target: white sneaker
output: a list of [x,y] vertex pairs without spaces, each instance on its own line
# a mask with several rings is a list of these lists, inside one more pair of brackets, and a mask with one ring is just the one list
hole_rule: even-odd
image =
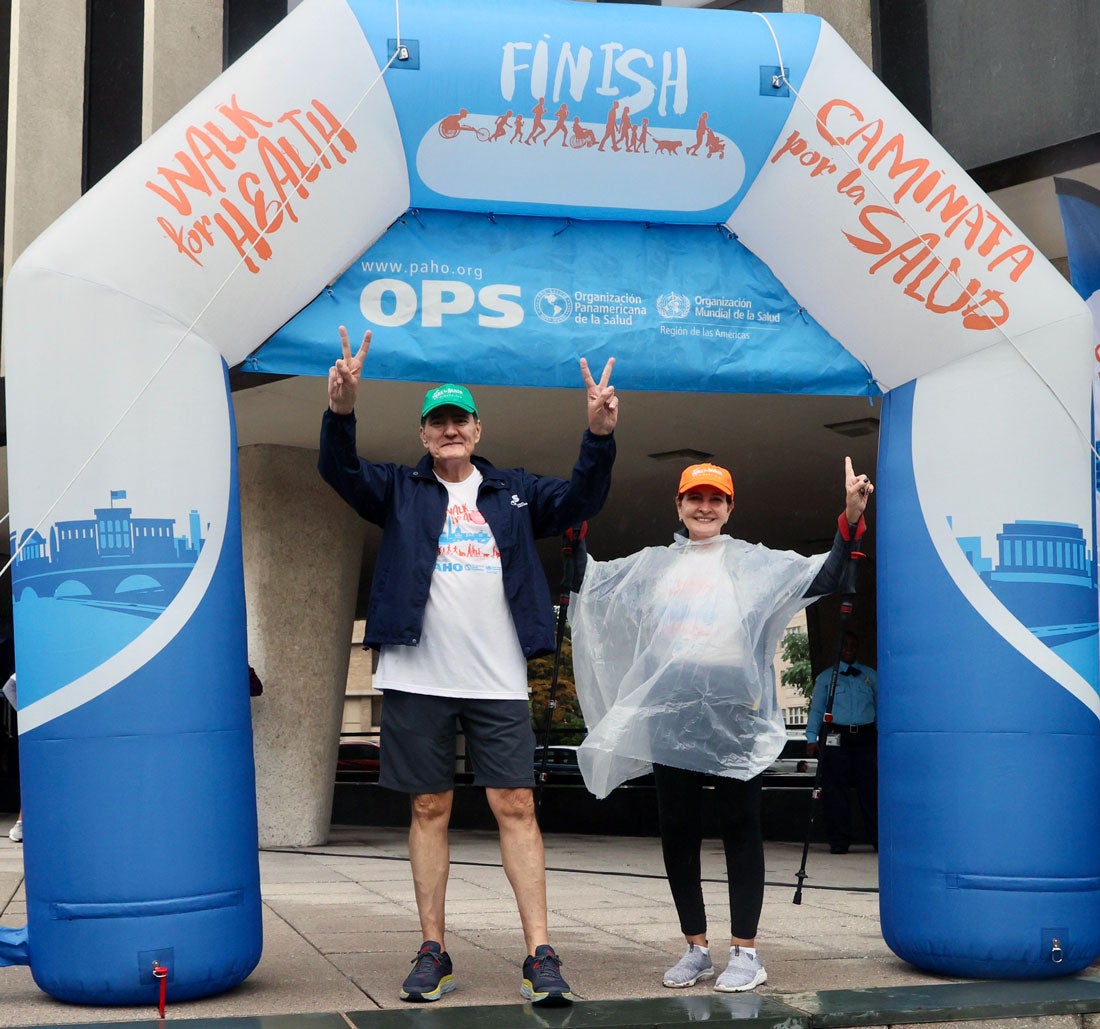
[[21,843],[23,840],[23,831],[22,822],[21,819],[15,822],[9,833],[9,838],[12,842]]
[[756,954],[750,955],[737,945],[730,949],[730,956],[728,965],[715,983],[715,990],[723,992],[739,992],[748,991],[767,981],[767,974]]
[[684,988],[693,986],[698,980],[714,978],[715,973],[709,953],[692,944],[678,962],[664,974],[663,985],[670,988]]

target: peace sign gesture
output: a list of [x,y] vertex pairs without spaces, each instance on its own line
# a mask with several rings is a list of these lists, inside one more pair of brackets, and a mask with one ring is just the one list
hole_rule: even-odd
[[328,394],[330,410],[337,414],[351,414],[354,410],[362,368],[369,349],[372,333],[369,329],[365,331],[362,343],[357,353],[352,357],[350,342],[346,326],[340,325],[339,332],[342,348],[342,355],[329,370],[328,379]]
[[599,382],[594,381],[585,358],[580,358],[580,367],[587,393],[588,429],[595,435],[611,435],[617,424],[619,402],[614,386],[610,385],[611,373],[615,363],[615,357],[608,359]]
[[874,487],[866,474],[856,475],[850,457],[845,457],[846,516],[849,523],[854,525],[858,523],[865,510],[870,496],[874,491]]

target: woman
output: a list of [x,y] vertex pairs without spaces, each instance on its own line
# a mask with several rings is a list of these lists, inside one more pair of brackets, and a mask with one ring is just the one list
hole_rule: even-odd
[[701,883],[700,860],[703,788],[716,790],[727,869],[731,924],[730,958],[714,988],[724,992],[750,991],[768,978],[754,947],[764,888],[764,860],[760,813],[762,773],[780,753],[787,735],[776,701],[772,660],[778,642],[793,613],[840,585],[849,545],[864,533],[863,514],[874,486],[845,459],[846,504],[831,553],[808,558],[751,544],[721,534],[734,508],[734,487],[729,471],[713,464],[692,465],[682,473],[675,504],[685,531],[669,547],[649,548],[615,562],[588,562],[580,592],[571,605],[573,655],[578,692],[590,733],[577,754],[588,788],[601,798],[622,782],[654,770],[664,862],[688,951],[665,975],[663,985],[679,989],[713,977]]

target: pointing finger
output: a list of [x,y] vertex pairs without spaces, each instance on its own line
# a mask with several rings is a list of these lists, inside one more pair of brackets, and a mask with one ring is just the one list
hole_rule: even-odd
[[351,355],[351,351],[350,342],[346,326],[340,325],[338,330],[341,343],[344,361],[350,359]]
[[584,383],[587,389],[596,385],[595,381],[592,376],[586,359],[582,357],[580,360],[580,366]]
[[850,456],[845,456],[845,469],[846,481],[852,481],[855,477],[854,469],[853,467]]

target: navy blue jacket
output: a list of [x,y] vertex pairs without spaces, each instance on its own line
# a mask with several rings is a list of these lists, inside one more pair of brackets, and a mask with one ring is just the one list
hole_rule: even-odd
[[[424,614],[449,495],[434,474],[429,454],[413,468],[393,463],[375,463],[362,460],[356,452],[356,416],[325,412],[322,422],[318,467],[324,479],[365,519],[383,528],[372,585],[364,646],[419,644]],[[483,477],[476,506],[489,525],[501,555],[503,587],[523,652],[528,658],[554,651],[555,633],[550,590],[535,546],[535,539],[560,535],[567,529],[599,513],[607,497],[615,451],[614,435],[597,436],[585,429],[578,459],[570,480],[535,475],[522,469],[498,469],[477,455],[471,458]]]

